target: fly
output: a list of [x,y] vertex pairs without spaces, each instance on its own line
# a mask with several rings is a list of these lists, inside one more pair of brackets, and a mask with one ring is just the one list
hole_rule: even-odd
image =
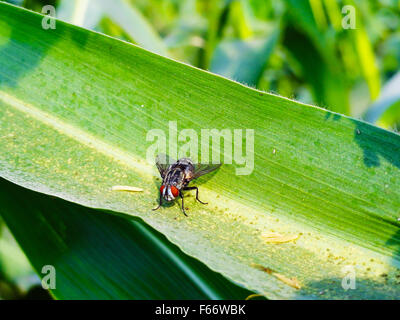
[[159,205],[152,210],[158,210],[162,204],[162,198],[168,202],[172,201],[179,196],[182,200],[181,208],[184,215],[187,216],[184,206],[184,197],[181,191],[188,190],[196,190],[196,200],[203,204],[208,204],[201,201],[198,197],[199,192],[197,187],[188,187],[188,184],[193,180],[199,177],[217,169],[222,165],[220,164],[195,164],[190,158],[182,158],[177,161],[173,160],[166,155],[157,155],[156,161],[156,165],[163,180],[160,189]]

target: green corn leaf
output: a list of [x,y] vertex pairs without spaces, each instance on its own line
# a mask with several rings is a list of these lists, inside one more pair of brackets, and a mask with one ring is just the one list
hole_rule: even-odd
[[[0,10],[0,176],[21,186],[86,206],[106,210],[110,214],[140,217],[188,254],[205,263],[209,268],[246,287],[272,298],[399,298],[400,236],[399,208],[400,190],[400,136],[396,134],[338,114],[252,89],[223,78],[162,57],[130,44],[58,21],[55,29],[42,30],[42,16],[1,2]],[[198,204],[192,195],[186,198],[188,217],[183,216],[177,203],[152,211],[157,204],[160,181],[155,165],[146,161],[146,155],[154,141],[147,140],[150,129],[160,129],[172,141],[175,123],[178,131],[191,128],[200,138],[202,129],[242,130],[244,136],[235,142],[233,150],[247,152],[250,175],[237,175],[237,169],[244,167],[236,156],[232,164],[225,163],[219,170],[199,181],[200,198],[209,205]],[[21,228],[32,228],[33,224],[19,219],[18,224],[7,224],[20,243]],[[143,188],[143,192],[123,193],[110,190],[114,185],[125,185]],[[2,198],[16,198],[19,192],[5,189]],[[356,279],[356,289],[346,287],[348,276]],[[254,130],[254,151],[251,141],[244,130]],[[285,243],[274,243],[273,239],[292,239]],[[26,252],[31,261],[36,260],[35,253]],[[254,171],[250,166],[254,155]],[[128,219],[117,222],[129,224]]]

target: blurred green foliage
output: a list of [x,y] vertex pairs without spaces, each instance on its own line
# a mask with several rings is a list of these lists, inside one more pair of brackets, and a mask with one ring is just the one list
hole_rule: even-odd
[[[36,289],[40,283],[40,279],[36,274],[30,264],[25,255],[0,217],[0,299],[17,299],[22,298],[26,299],[31,293],[31,289]],[[35,295],[36,299],[46,297],[47,293],[42,289],[39,293]]]

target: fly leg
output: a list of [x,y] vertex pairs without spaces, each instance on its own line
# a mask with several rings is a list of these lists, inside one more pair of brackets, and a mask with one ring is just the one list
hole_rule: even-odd
[[162,195],[160,192],[159,204],[156,208],[152,209],[154,211],[160,208],[162,204]]
[[180,191],[179,194],[182,200],[182,204],[181,208],[184,215],[187,217],[187,215],[185,211],[184,204],[184,198],[182,193]]
[[198,197],[198,192],[199,194],[198,187],[186,187],[182,189],[185,190],[196,190],[196,200],[200,202],[202,204],[208,204],[206,203],[201,201]]

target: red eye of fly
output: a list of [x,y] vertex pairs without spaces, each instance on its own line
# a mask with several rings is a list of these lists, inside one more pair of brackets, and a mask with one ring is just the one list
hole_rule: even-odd
[[160,193],[163,194],[163,191],[165,187],[163,184],[160,188]]
[[171,191],[173,196],[176,197],[179,195],[179,191],[175,186],[171,186]]

